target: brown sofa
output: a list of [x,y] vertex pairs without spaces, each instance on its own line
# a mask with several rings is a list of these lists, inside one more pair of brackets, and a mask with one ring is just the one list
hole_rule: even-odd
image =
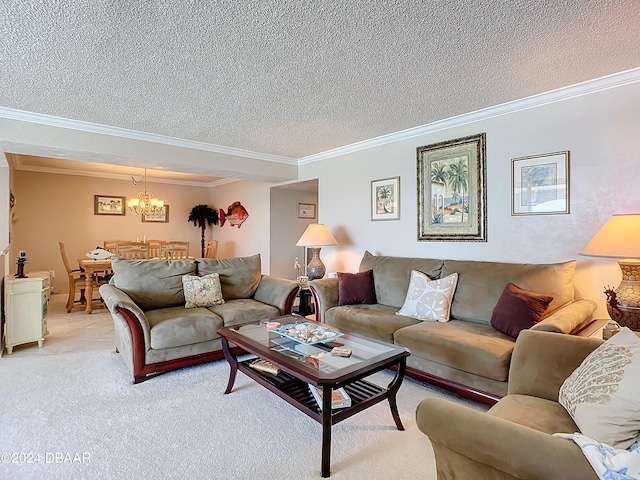
[[[292,303],[299,289],[297,282],[261,274],[261,255],[223,259],[171,260],[128,260],[115,257],[112,261],[113,276],[109,284],[100,286],[100,293],[113,317],[116,347],[133,377],[133,383],[142,382],[152,375],[174,369],[219,359],[223,357],[218,330],[223,327],[260,321],[291,313]],[[205,275],[219,273],[224,304],[203,308],[186,308],[182,279],[184,275]]]
[[512,359],[507,395],[485,413],[480,412],[444,399],[430,398],[422,400],[415,411],[418,428],[430,438],[435,454],[438,480],[479,479],[506,480],[544,480],[551,479],[574,480],[598,480],[597,475],[578,446],[572,440],[553,436],[552,433],[572,433],[580,431],[563,406],[558,403],[558,393],[563,382],[581,363],[589,353],[601,344],[602,340],[565,335],[559,335],[531,330],[522,332],[517,340]]
[[[490,323],[492,312],[507,283],[513,283],[524,289],[553,296],[545,317],[532,328],[539,330],[569,334],[577,332],[593,320],[592,315],[596,308],[595,302],[580,298],[574,287],[573,280],[576,261],[551,264],[514,264],[506,263],[378,256],[365,252],[359,268],[360,273],[372,269],[377,304],[339,305],[338,279],[330,278],[311,281],[310,286],[315,298],[317,320],[354,332],[407,347],[411,351],[407,371],[409,375],[477,400],[492,404],[506,394],[510,361],[515,342],[513,338],[495,329]],[[458,280],[451,308],[451,320],[443,323],[419,320],[395,314],[404,303],[411,273],[414,269],[423,272],[433,279],[442,278],[453,273],[458,273]]]

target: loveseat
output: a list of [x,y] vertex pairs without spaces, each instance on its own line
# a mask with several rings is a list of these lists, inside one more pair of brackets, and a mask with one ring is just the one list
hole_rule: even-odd
[[[327,278],[309,282],[316,304],[316,319],[336,327],[406,347],[411,351],[407,371],[409,375],[491,405],[506,394],[510,360],[516,338],[497,330],[491,324],[493,310],[508,284],[552,298],[542,319],[531,328],[537,330],[568,334],[576,333],[592,321],[596,305],[593,301],[579,298],[573,283],[576,261],[551,264],[512,264],[508,263],[380,256],[365,252],[359,267],[360,272],[372,271],[375,294],[373,303],[340,305],[338,278]],[[433,279],[441,279],[457,273],[457,283],[450,308],[450,321],[427,321],[396,314],[404,305],[413,269]]]
[[[271,319],[291,312],[292,304],[299,288],[297,282],[261,274],[261,255],[225,259],[169,260],[129,260],[116,257],[112,259],[113,275],[109,284],[100,286],[100,293],[113,318],[115,330],[115,344],[133,378],[134,383],[142,382],[153,374],[223,358],[218,330],[223,327]],[[210,279],[216,273],[221,289],[221,300],[210,306],[186,308],[183,276],[193,276]]]
[[429,437],[435,454],[438,480],[477,479],[512,480],[516,479],[527,480],[557,479],[568,480],[598,480],[597,476],[578,445],[571,440],[551,435],[555,433],[571,434],[581,431],[558,400],[560,387],[567,378],[595,348],[602,344],[602,340],[534,331],[525,331],[518,337],[513,355],[507,395],[485,413],[477,411],[444,399],[430,398],[422,400],[416,411],[417,427]]

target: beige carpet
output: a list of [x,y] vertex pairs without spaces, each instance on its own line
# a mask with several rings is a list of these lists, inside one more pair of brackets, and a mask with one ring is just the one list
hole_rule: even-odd
[[[228,372],[227,362],[221,361],[168,373],[138,385],[131,384],[121,359],[111,346],[110,316],[102,309],[89,316],[82,311],[68,315],[59,309],[60,295],[53,299],[49,321],[50,334],[41,350],[35,344],[16,348],[15,353],[0,359],[0,423],[0,453],[5,453],[0,464],[0,479],[108,479],[125,478],[148,479],[320,479],[321,426],[240,373],[232,394],[224,395]],[[429,440],[415,427],[415,407],[426,396],[450,397],[482,411],[485,406],[457,399],[440,390],[406,378],[398,395],[400,414],[406,430],[398,432],[385,402],[334,426],[331,471],[334,479],[435,479],[435,465]],[[391,381],[392,373],[383,372],[371,377],[382,385]]]

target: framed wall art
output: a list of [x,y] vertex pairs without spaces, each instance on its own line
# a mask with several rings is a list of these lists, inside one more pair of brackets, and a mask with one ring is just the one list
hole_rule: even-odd
[[418,241],[474,241],[487,242],[486,193],[485,133],[475,135],[438,143],[417,148],[418,222]]
[[94,215],[126,215],[125,200],[125,196],[94,195]]
[[314,219],[316,216],[316,204],[297,203],[298,218],[303,218]]
[[569,214],[569,150],[551,153],[517,158],[512,159],[511,177],[512,181],[511,210],[511,215],[565,214]]
[[400,176],[371,181],[371,221],[392,220],[400,220]]
[[165,205],[161,208],[157,209],[153,212],[147,212],[142,215],[142,222],[148,222],[169,223],[169,205]]

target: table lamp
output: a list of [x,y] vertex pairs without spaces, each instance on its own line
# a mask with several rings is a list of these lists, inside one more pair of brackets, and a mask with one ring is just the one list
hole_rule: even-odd
[[623,326],[627,326],[633,330],[640,330],[640,214],[614,214],[595,235],[579,254],[589,256],[621,258],[618,262],[622,272],[622,280],[619,286],[614,290],[606,286],[605,292],[607,296],[607,309],[611,318]]
[[324,277],[326,270],[325,266],[321,260],[319,254],[320,254],[321,246],[334,245],[338,243],[324,224],[309,224],[297,243],[296,246],[302,246],[310,248],[312,253],[312,257],[307,266],[307,275],[310,280],[319,279]]

